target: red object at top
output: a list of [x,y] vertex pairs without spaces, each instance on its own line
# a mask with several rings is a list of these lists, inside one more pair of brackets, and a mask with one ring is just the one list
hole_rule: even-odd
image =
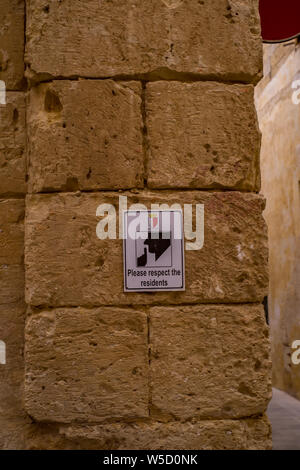
[[290,40],[300,35],[300,0],[260,0],[259,4],[262,29],[263,42],[282,42]]

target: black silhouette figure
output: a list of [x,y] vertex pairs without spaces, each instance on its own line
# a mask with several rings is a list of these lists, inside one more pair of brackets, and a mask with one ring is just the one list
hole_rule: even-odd
[[138,267],[142,267],[146,266],[147,262],[147,248],[144,249],[144,254],[137,258],[137,265]]
[[[162,232],[159,232],[159,238],[151,238],[151,232],[148,233],[148,237],[143,244],[148,246],[149,252],[155,254],[155,260],[156,262],[169,247],[170,247],[171,243],[170,237],[168,238],[163,238],[163,236]],[[144,254],[137,258],[137,266],[140,267],[146,266],[147,262],[147,248],[144,249]]]

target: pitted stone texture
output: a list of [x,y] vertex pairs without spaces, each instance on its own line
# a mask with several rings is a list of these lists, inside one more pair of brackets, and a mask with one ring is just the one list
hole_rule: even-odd
[[135,310],[112,308],[104,308],[96,310],[89,310],[78,308],[47,311],[29,317],[26,329],[26,349],[25,406],[28,413],[37,421],[60,422],[98,422],[109,419],[139,418],[148,416],[148,363],[147,318],[145,313]]
[[23,357],[24,329],[24,321],[25,305],[23,301],[18,303],[4,304],[0,304],[0,340],[5,342],[6,346],[6,365],[0,364],[1,387],[0,392],[1,399],[0,406],[0,419],[11,416],[16,416],[16,407],[20,409],[22,400],[21,389],[23,381],[24,370]]
[[26,185],[25,181],[26,175],[26,159],[25,155],[26,143],[25,116],[25,100],[23,92],[8,92],[6,95],[6,105],[0,105],[0,195],[14,195],[26,193]]
[[[235,192],[210,193],[206,192],[150,192],[128,193],[128,208],[134,203],[141,203],[151,210],[151,203],[162,204],[192,204],[195,216],[195,204],[204,204],[205,220],[205,236],[203,249],[196,251],[186,251],[186,292],[123,293],[123,267],[122,240],[98,240],[95,229],[101,218],[95,216],[98,206],[105,203],[114,205],[118,211],[119,194],[109,192],[85,194],[32,195],[27,197],[26,242],[26,293],[27,303],[38,306],[77,306],[150,304],[205,303],[230,303],[262,301],[267,291],[268,282],[267,267],[267,236],[265,223],[263,219],[264,200],[260,195]],[[200,224],[196,230],[201,231]]]
[[0,267],[0,304],[18,302],[24,299],[24,291],[25,287],[24,278],[24,267],[20,265],[12,265],[2,264]]
[[15,265],[21,264],[23,262],[24,248],[24,226],[25,202],[20,199],[10,199],[6,200],[0,200],[0,264]]
[[241,81],[257,81],[261,77],[262,63],[262,48],[258,7],[258,0],[213,0],[202,2],[198,0],[150,0],[146,1],[90,0],[83,2],[79,0],[66,0],[49,4],[46,0],[29,0],[27,10],[27,50],[28,76],[34,80],[52,77],[104,77],[136,75],[151,75],[166,78],[176,78],[179,73],[202,77],[215,77]]
[[78,189],[125,189],[137,187],[143,187],[144,171],[142,138],[141,83],[129,82],[116,83],[111,80],[101,81],[81,80],[79,81],[57,81],[50,84],[43,84],[31,90],[28,117],[29,155],[29,190],[34,192],[63,190],[72,191]]
[[0,450],[25,449],[25,433],[30,422],[23,409],[23,390],[24,368],[23,346],[24,340],[24,325],[25,305],[23,301],[16,303],[0,304],[0,340],[5,342],[6,348],[6,364],[0,364],[0,380],[1,384],[0,391],[0,425],[1,429],[0,436]]
[[25,204],[23,200],[19,199],[10,199],[8,200],[0,200],[0,304],[8,304],[20,301],[24,299],[24,268],[23,264],[24,258],[24,218]]
[[157,82],[147,84],[146,99],[147,125],[149,145],[148,184],[152,188],[228,188],[244,190],[259,190],[260,184],[259,157],[260,147],[260,135],[254,103],[254,89],[252,85],[226,85],[213,82],[199,83]]
[[25,448],[25,431],[30,421],[23,410],[23,395],[24,361],[23,355],[24,339],[24,318],[25,314],[24,291],[24,269],[23,265],[24,253],[24,201],[20,199],[11,199],[7,200],[0,200],[0,340],[4,342],[6,347],[6,364],[0,364],[0,445],[0,450]]
[[22,89],[23,85],[24,69],[24,24],[25,4],[24,0],[1,0],[0,17],[0,79],[5,82],[7,90],[15,90]]
[[113,424],[89,426],[77,426],[61,427],[56,431],[46,429],[29,439],[26,448],[36,450],[42,449],[115,450],[196,450],[270,450],[272,446],[270,426],[266,417],[256,419],[203,421],[190,423],[175,422],[171,423],[151,423]]
[[265,411],[271,396],[271,364],[269,355],[268,328],[265,321],[263,306],[245,305],[223,306],[157,307],[150,309],[151,374],[152,412],[153,417],[168,416],[180,419],[205,418],[217,419],[238,418],[261,414]]

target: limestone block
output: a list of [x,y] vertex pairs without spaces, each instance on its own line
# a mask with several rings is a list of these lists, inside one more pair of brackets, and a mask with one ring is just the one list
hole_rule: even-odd
[[0,200],[0,264],[14,265],[23,263],[24,245],[24,221],[25,205],[24,200],[18,199],[9,199],[5,200]]
[[0,398],[0,420],[6,417],[16,416],[20,410],[22,401],[21,388],[23,380],[24,371],[23,356],[24,330],[24,319],[25,305],[23,301],[18,303],[4,304],[0,305],[0,340],[5,342],[6,346],[6,364],[0,364],[0,375],[1,379]]
[[24,299],[24,267],[20,265],[12,265],[2,264],[0,267],[0,305],[2,304],[18,302]]
[[24,200],[18,199],[10,199],[8,200],[0,200],[0,304],[8,304],[18,302],[24,298],[24,269],[23,265],[24,257]]
[[23,353],[24,341],[24,318],[25,314],[24,291],[24,269],[23,265],[24,251],[24,201],[20,199],[11,199],[7,200],[0,200],[0,339],[5,345],[6,364],[0,363],[0,450],[24,448],[25,431],[29,421],[23,409],[23,395],[24,361]]
[[24,362],[23,352],[24,340],[24,321],[25,307],[24,300],[16,303],[0,304],[0,340],[4,342],[6,347],[6,364],[0,364],[0,426],[1,430],[0,435],[0,450],[25,449],[25,437],[30,421],[23,409],[23,396]]
[[31,79],[38,80],[53,77],[93,77],[132,76],[175,78],[180,74],[185,74],[189,77],[205,77],[244,81],[256,81],[261,77],[262,63],[262,46],[258,8],[258,0],[211,0],[207,1],[193,0],[149,0],[145,1],[129,0],[90,0],[83,2],[79,0],[65,0],[61,2],[51,2],[44,0],[30,0],[27,4],[27,46],[26,61],[28,65],[28,75]]
[[263,307],[255,305],[230,305],[200,306],[156,307],[150,309],[151,377],[152,403],[153,409],[151,414],[155,417],[164,416],[175,417],[179,419],[206,418],[215,419],[240,418],[260,414],[265,411],[271,396],[271,364],[269,355],[268,328],[265,321]]
[[60,427],[57,431],[50,429],[43,429],[38,433],[33,434],[27,442],[27,448],[35,450],[43,449],[112,450],[230,450],[270,450],[272,446],[270,426],[266,417],[256,419],[234,420],[215,420],[183,423],[179,422],[161,423],[122,423],[88,426],[72,426]]
[[25,156],[26,142],[25,115],[25,101],[23,92],[8,92],[6,95],[6,105],[0,105],[0,196],[24,194],[26,191],[26,154]]
[[47,310],[29,317],[25,333],[26,347],[25,407],[28,413],[37,421],[60,422],[98,422],[109,419],[139,418],[148,416],[148,364],[147,319],[146,314],[140,311],[130,309],[106,308],[95,310],[78,309]]
[[64,190],[89,189],[124,189],[143,186],[144,172],[142,136],[141,85],[137,82],[127,82],[117,83],[110,80],[101,81],[81,80],[79,81],[57,81],[50,84],[43,84],[31,90],[28,117],[29,153],[29,190],[34,192]]
[[147,127],[149,146],[148,183],[151,188],[228,188],[246,190],[259,190],[260,184],[259,157],[260,149],[260,135],[254,103],[254,88],[250,85],[227,85],[213,82],[195,83],[165,82],[147,83],[146,99]]
[[[56,195],[32,195],[27,197],[26,242],[26,293],[27,303],[38,306],[78,306],[152,304],[202,303],[261,302],[266,294],[268,285],[267,260],[267,231],[262,215],[264,200],[260,195],[235,192],[153,192],[122,193],[128,195],[128,208],[133,203],[141,203],[151,210],[151,203],[160,204],[192,204],[195,215],[195,204],[204,204],[204,244],[202,250],[185,252],[186,272],[186,292],[123,293],[123,267],[122,240],[98,239],[96,233],[96,228],[101,219],[95,215],[98,206],[105,203],[115,205],[118,212],[119,196],[115,193],[63,193]],[[199,232],[202,227],[198,224]]]
[[7,90],[15,90],[22,89],[23,85],[24,69],[24,24],[25,4],[24,0],[1,0],[0,19],[0,80],[5,82]]

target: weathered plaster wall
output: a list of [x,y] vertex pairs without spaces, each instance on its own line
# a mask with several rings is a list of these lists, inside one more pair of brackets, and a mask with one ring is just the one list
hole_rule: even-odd
[[[1,427],[1,448],[142,449],[262,449],[270,447],[270,427],[264,414],[270,397],[270,365],[268,335],[262,304],[268,286],[266,226],[262,216],[265,201],[258,193],[260,186],[259,152],[260,138],[254,104],[254,84],[261,78],[262,54],[257,0],[150,0],[146,2],[111,0],[27,0],[24,61],[24,1],[6,2],[0,49],[5,60],[1,66],[0,79],[9,82],[8,104],[1,106],[0,158],[0,181],[1,337],[8,343],[8,363],[1,367]],[[127,195],[130,203],[201,203],[205,205],[205,240],[203,250],[186,252],[186,292],[141,294],[123,293],[122,240],[98,240],[96,209],[102,202],[118,203],[119,194]],[[19,50],[4,34],[19,35]],[[25,63],[27,83],[22,79]],[[24,322],[25,326],[25,350],[23,354]],[[24,289],[27,308],[25,316]]]
[[294,43],[288,46],[278,45],[265,45],[264,56],[265,76],[256,88],[256,100],[262,137],[261,165],[262,175],[262,192],[267,200],[265,215],[269,231],[270,263],[269,313],[270,317],[273,370],[273,382],[275,386],[295,396],[300,399],[300,367],[291,362],[291,346],[294,340],[300,340],[300,105],[293,104],[292,97],[296,89],[292,89],[292,83],[300,78],[300,47]]

